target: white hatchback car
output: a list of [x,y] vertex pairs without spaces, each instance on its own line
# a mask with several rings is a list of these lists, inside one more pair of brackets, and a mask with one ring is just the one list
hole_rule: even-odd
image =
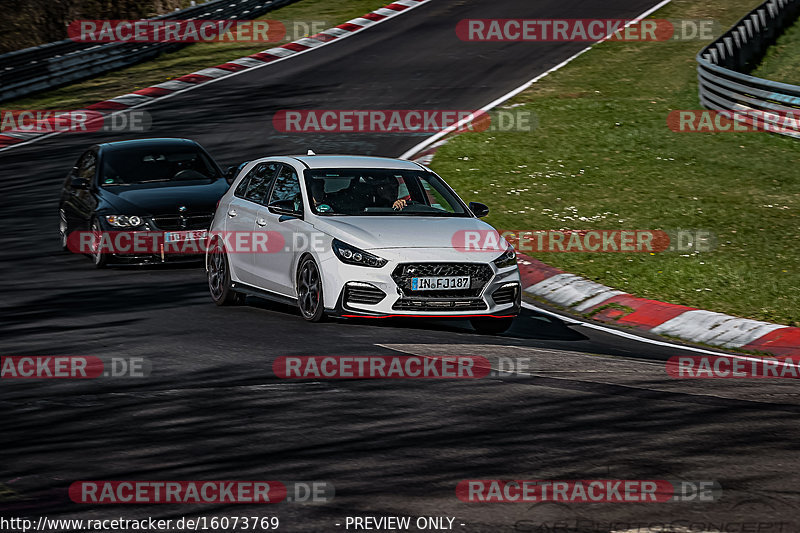
[[238,304],[248,294],[297,305],[304,319],[315,322],[327,315],[350,317],[429,317],[468,319],[480,333],[499,333],[505,331],[519,312],[521,297],[520,277],[514,249],[500,237],[494,250],[472,250],[460,245],[467,231],[474,235],[498,234],[491,226],[477,219],[488,214],[488,206],[473,202],[467,206],[441,177],[417,163],[387,158],[352,156],[313,155],[269,157],[246,163],[219,203],[211,226],[206,265],[211,296],[218,305]]

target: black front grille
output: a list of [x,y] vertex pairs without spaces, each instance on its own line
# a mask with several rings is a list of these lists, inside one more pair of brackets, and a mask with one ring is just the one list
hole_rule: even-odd
[[372,286],[356,286],[348,285],[345,289],[344,301],[349,304],[363,304],[374,305],[382,301],[387,296],[384,292],[376,287]]
[[195,213],[183,216],[177,215],[161,215],[153,217],[153,222],[157,229],[166,230],[196,230],[209,229],[214,216],[213,213]]
[[519,289],[519,285],[515,284],[499,288],[492,293],[492,298],[496,305],[501,305],[513,303],[516,301]]
[[[475,263],[415,263],[411,264],[399,264],[392,273],[392,277],[404,296],[415,296],[421,298],[444,298],[448,299],[476,297],[480,295],[483,289],[493,276],[493,272],[489,264]],[[458,290],[424,291],[411,291],[411,279],[417,277],[448,277],[451,276],[470,276],[470,288]]]
[[481,299],[452,299],[448,300],[436,299],[402,299],[397,301],[393,306],[393,310],[414,311],[423,311],[432,312],[441,311],[445,312],[483,310],[487,309],[486,303]]

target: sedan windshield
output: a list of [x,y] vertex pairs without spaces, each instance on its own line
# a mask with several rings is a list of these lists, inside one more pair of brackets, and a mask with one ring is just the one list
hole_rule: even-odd
[[305,171],[305,179],[310,203],[315,214],[326,216],[346,215],[355,216],[381,215],[386,216],[428,216],[461,217],[470,216],[461,201],[439,177],[429,172],[410,170],[378,169],[316,169]]
[[180,182],[197,180],[210,181],[219,178],[219,174],[215,166],[202,151],[184,147],[165,147],[161,148],[152,148],[130,149],[111,151],[103,156],[103,172],[99,182],[103,186],[134,185],[161,182]]

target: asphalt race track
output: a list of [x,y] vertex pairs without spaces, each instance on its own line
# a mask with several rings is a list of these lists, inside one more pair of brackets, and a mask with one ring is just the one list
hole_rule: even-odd
[[[65,173],[86,146],[107,139],[99,134],[61,135],[0,153],[1,266],[0,351],[3,355],[86,355],[148,358],[153,368],[149,378],[0,382],[1,485],[17,494],[0,498],[0,515],[86,518],[209,515],[280,516],[282,531],[344,531],[345,516],[452,516],[457,531],[548,531],[546,523],[582,520],[582,531],[626,530],[609,523],[770,523],[773,531],[799,531],[798,458],[800,399],[792,383],[670,380],[662,362],[683,350],[657,346],[574,325],[528,310],[503,337],[475,335],[466,322],[338,321],[308,325],[289,307],[251,299],[243,308],[216,308],[209,298],[203,270],[197,266],[95,269],[87,258],[58,251],[56,202]],[[585,43],[516,44],[459,42],[453,28],[461,18],[620,18],[637,16],[656,3],[652,0],[439,0],[323,48],[165,99],[145,108],[155,120],[148,136],[177,136],[198,139],[224,166],[259,156],[307,151],[398,156],[425,136],[360,134],[281,135],[272,130],[271,116],[280,109],[473,109],[483,106],[584,48]],[[336,499],[327,503],[266,506],[82,506],[71,503],[65,491],[72,481],[93,479],[329,480],[336,486]],[[717,480],[724,489],[717,503],[538,505],[461,503],[454,488],[463,479],[613,479]],[[397,355],[477,355],[532,360],[530,376],[498,376],[476,381],[285,381],[272,375],[274,358],[292,355]]]

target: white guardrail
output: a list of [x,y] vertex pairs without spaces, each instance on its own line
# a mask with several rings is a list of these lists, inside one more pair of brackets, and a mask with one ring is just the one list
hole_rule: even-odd
[[[97,44],[78,42],[67,39],[0,55],[0,102],[85,79],[122,67],[128,66],[154,57],[165,51],[176,49],[186,45],[170,43],[113,43]],[[252,19],[296,0],[211,0],[202,4],[156,17],[163,20]]]
[[759,114],[761,120],[776,126],[773,131],[800,139],[800,131],[796,128],[784,128],[778,127],[789,112],[800,118],[800,86],[771,81],[744,74],[756,66],[763,58],[767,50],[785,30],[795,22],[800,14],[800,0],[768,0],[753,10],[718,39],[705,48],[697,55],[700,103],[711,110],[754,112]]

